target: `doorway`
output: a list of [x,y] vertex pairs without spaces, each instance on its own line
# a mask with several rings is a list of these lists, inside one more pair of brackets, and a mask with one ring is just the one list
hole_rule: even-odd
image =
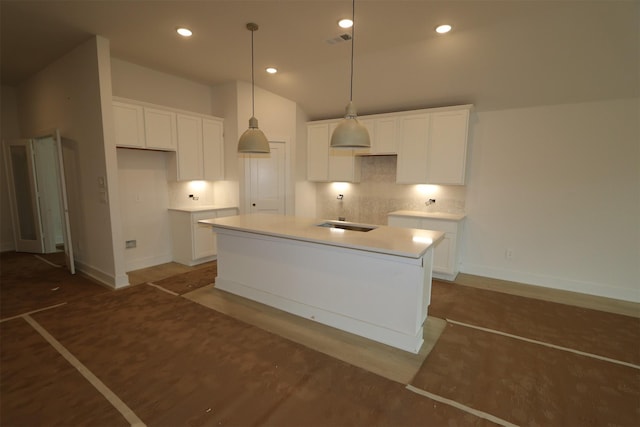
[[270,154],[250,154],[245,160],[245,178],[247,205],[247,213],[264,213],[286,215],[286,142],[269,142],[270,150]]
[[71,273],[75,274],[75,267],[69,221],[68,205],[60,136],[57,130],[51,134],[37,138],[3,141],[3,145],[12,216],[15,250],[19,252],[39,253],[43,254],[47,253],[64,252],[66,266]]

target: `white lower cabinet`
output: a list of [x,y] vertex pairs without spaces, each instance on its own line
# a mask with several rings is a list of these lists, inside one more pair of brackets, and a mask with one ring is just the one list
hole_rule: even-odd
[[216,236],[211,227],[199,224],[198,221],[206,219],[238,215],[238,209],[234,207],[230,208],[219,208],[208,210],[191,211],[187,209],[169,209],[172,240],[173,261],[190,266],[199,264],[216,259]]
[[457,277],[459,265],[459,250],[461,243],[464,216],[460,219],[448,219],[428,218],[416,215],[400,214],[389,213],[388,218],[388,225],[398,227],[422,229],[441,231],[445,233],[444,239],[437,243],[434,249],[433,272],[433,277],[440,279],[452,281]]

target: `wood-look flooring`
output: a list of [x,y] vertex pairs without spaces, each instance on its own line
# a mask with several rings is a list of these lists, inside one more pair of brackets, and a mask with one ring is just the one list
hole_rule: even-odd
[[[193,267],[170,265],[130,273],[131,282],[138,285],[112,292],[81,276],[71,277],[30,255],[2,253],[0,259],[0,426],[90,425],[209,426],[227,425],[318,426],[490,426],[640,426],[640,318],[434,280],[424,355],[410,355],[216,290],[212,282],[215,263]],[[637,313],[637,305],[628,305],[631,314]]]

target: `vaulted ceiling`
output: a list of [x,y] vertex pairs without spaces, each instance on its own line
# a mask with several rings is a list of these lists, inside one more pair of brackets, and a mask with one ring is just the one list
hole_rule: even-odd
[[[596,1],[490,0],[356,0],[354,100],[361,114],[470,103],[481,111],[639,96],[640,62],[640,2],[609,0]],[[328,43],[345,31],[336,26],[339,18],[351,16],[350,0],[303,0],[99,1],[25,1],[1,0],[1,84],[15,86],[96,33],[109,39],[113,57],[213,86],[233,80],[251,81],[250,32],[245,28],[246,22],[255,22],[261,27],[255,34],[255,55],[256,85],[298,103],[312,120],[341,116],[349,95],[350,42]],[[189,40],[177,37],[176,26],[187,26],[195,32]],[[439,23],[453,24],[453,32],[438,36],[433,30]],[[273,76],[263,72],[271,64],[280,70]]]

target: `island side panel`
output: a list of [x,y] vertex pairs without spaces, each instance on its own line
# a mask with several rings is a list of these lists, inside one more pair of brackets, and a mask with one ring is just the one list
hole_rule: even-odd
[[218,275],[216,279],[216,288],[228,291],[322,323],[412,352],[417,352],[422,344],[422,325],[426,317],[431,291],[431,248],[423,258],[406,258],[258,234],[219,228],[215,228],[218,235]]

